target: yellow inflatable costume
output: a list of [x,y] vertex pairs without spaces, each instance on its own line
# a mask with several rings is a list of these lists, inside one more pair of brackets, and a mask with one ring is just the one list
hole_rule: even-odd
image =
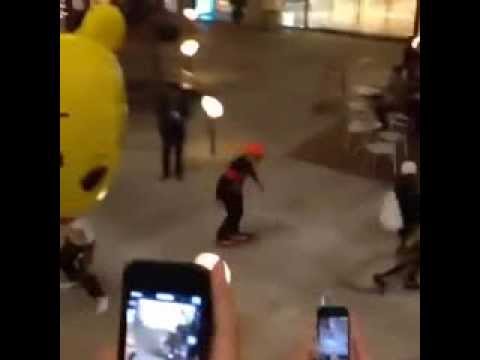
[[60,34],[60,200],[61,218],[75,218],[86,214],[105,198],[115,172],[119,165],[121,145],[127,113],[126,96],[122,70],[114,52],[119,49],[125,37],[126,29],[125,21],[121,13],[116,7],[107,4],[95,6],[87,13],[79,30],[75,33]]

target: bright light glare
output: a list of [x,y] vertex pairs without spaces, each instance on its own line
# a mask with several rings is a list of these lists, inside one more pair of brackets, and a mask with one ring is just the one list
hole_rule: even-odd
[[[195,263],[204,267],[209,270],[212,270],[218,261],[220,261],[220,257],[216,254],[212,253],[201,253],[196,257],[194,261]],[[224,261],[225,267],[225,275],[227,283],[231,284],[231,271],[227,263],[225,262]]]
[[201,100],[201,105],[206,114],[211,118],[218,118],[222,117],[224,113],[224,109],[222,104],[219,100],[214,97],[210,96],[203,96]]
[[412,41],[411,46],[412,44],[412,48],[417,49],[420,44],[420,35],[417,35]]
[[183,14],[188,20],[193,21],[197,20],[198,16],[198,14],[196,10],[191,8],[186,8],[183,10]]
[[158,293],[156,294],[156,298],[157,300],[166,301],[174,301],[175,299],[174,295],[162,293]]
[[295,13],[293,12],[288,12],[286,11],[282,13],[282,25],[285,26],[290,27],[294,27],[295,25]]
[[195,306],[188,304],[161,302],[155,300],[145,299],[140,299],[138,307],[139,317],[144,326],[153,329],[159,329],[171,332],[175,332],[178,325],[186,325],[191,323],[194,318],[196,310]]
[[108,190],[106,189],[101,190],[99,193],[98,193],[96,198],[98,202],[99,201],[103,201],[106,197],[108,193]]
[[180,50],[182,54],[189,57],[193,57],[197,52],[200,46],[198,41],[193,39],[189,39],[184,41],[183,41],[180,47]]
[[188,345],[195,346],[197,343],[197,338],[195,336],[191,336],[191,335],[187,337],[187,343]]

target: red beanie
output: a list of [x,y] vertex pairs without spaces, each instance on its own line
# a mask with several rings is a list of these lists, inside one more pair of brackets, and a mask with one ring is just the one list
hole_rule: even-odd
[[246,145],[244,150],[244,154],[247,155],[257,158],[261,158],[264,157],[265,153],[265,148],[263,144],[257,143],[251,143],[247,145]]

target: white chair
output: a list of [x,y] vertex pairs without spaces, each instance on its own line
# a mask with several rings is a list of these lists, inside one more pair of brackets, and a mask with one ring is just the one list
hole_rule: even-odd
[[408,127],[409,117],[402,113],[398,112],[392,112],[388,114],[387,115],[387,122],[390,128],[395,128],[395,127],[403,129],[408,129]]
[[379,141],[366,144],[364,147],[368,154],[372,156],[373,160],[372,163],[372,172],[375,177],[375,173],[376,175],[377,161],[378,157],[383,156],[387,157],[391,160],[393,168],[393,174],[396,175],[397,171],[397,158],[396,143],[388,142],[383,142]]
[[361,99],[354,99],[347,102],[347,107],[350,113],[351,112],[355,113],[358,112],[366,112],[370,111],[369,104],[365,101]]
[[394,131],[387,130],[385,131],[381,131],[376,134],[379,139],[388,142],[396,144],[401,144],[403,148],[403,153],[405,158],[408,158],[408,141],[407,136],[405,133]]
[[[381,123],[375,120],[372,120],[364,117],[366,114],[359,114],[358,118],[354,118],[348,121],[346,132],[346,140],[345,147],[349,152],[351,149],[351,143],[353,136],[366,135],[372,135],[374,131],[375,131],[381,128]],[[359,148],[360,148],[364,145],[362,144]],[[358,151],[352,151],[355,153]]]
[[372,86],[364,85],[358,85],[353,87],[353,94],[357,96],[366,97],[374,96],[376,95],[380,95],[382,91],[380,88]]
[[346,103],[346,117],[347,121],[346,126],[346,137],[345,148],[349,151],[353,136],[364,135],[370,135],[381,127],[381,123],[378,122],[368,102],[363,99],[354,99]]

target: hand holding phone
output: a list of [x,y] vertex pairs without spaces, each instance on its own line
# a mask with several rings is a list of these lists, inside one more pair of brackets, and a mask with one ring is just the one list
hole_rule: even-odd
[[161,263],[145,261],[138,261],[129,265],[124,273],[123,286],[120,340],[118,360],[199,360],[208,359],[213,326],[210,279],[208,270],[194,264],[172,263]]
[[321,306],[317,312],[317,325],[316,358],[319,360],[350,360],[350,316],[347,308],[336,306]]
[[226,281],[223,261],[219,261],[211,272],[193,264],[151,263],[135,263],[129,266],[124,275],[124,284],[120,340],[118,359],[139,360],[171,359],[178,360],[238,360],[237,324],[231,289]]
[[[319,340],[320,335],[319,330],[319,319],[320,317],[317,310],[317,316],[316,325],[313,324],[313,321],[308,323],[300,337],[301,341],[300,340],[290,357],[287,358],[290,360],[318,360],[322,352],[321,348],[319,346],[320,341]],[[359,322],[358,318],[353,314],[349,314],[350,332],[350,339],[349,344],[350,360],[370,360],[370,358]]]

